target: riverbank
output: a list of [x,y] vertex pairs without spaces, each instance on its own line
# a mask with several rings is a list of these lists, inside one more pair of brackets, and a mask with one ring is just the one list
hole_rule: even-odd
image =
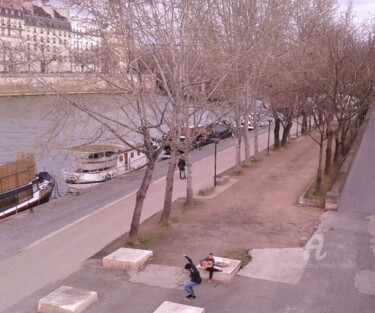
[[[9,74],[2,74],[2,78],[0,81],[0,97],[19,96],[57,95],[60,94],[98,94],[96,93],[110,94],[127,91],[129,88],[126,77],[118,76],[112,76],[108,74],[83,72],[81,73],[66,73],[44,74],[39,73],[31,74],[19,74],[15,75]],[[147,76],[145,80],[148,87],[152,89],[152,79],[147,79]]]
[[66,94],[87,93],[108,92],[112,91],[108,88],[108,84],[103,81],[99,76],[86,73],[70,73],[48,74],[41,74],[28,74],[6,75],[3,74],[0,83],[0,96],[21,96],[44,95],[53,95],[62,93]]

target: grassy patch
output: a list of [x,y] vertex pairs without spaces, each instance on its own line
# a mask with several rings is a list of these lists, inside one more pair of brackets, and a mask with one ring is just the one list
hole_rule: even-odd
[[179,221],[177,217],[170,217],[168,221],[160,222],[158,223],[159,227],[161,227],[163,229],[169,228],[172,224],[176,224],[180,222]]
[[154,243],[163,240],[166,236],[166,234],[161,232],[153,236],[145,237],[140,237],[138,238],[138,242],[135,244],[130,242],[126,242],[124,245],[124,247],[128,248],[141,249],[148,249],[152,243]]
[[241,249],[239,250],[229,251],[226,253],[225,253],[224,257],[227,258],[239,260],[241,261],[241,269],[249,263],[250,263],[252,258],[250,253],[248,252],[251,250]]
[[185,201],[184,204],[182,206],[182,213],[184,213],[190,210],[197,208],[202,202],[198,200],[194,199],[192,205],[188,205]]
[[323,175],[322,179],[321,184],[320,192],[316,192],[316,182],[311,185],[305,196],[305,198],[319,202],[324,202],[326,193],[331,190],[332,187],[338,175],[337,176],[340,167],[337,165],[333,164],[331,167],[331,173],[328,175]]

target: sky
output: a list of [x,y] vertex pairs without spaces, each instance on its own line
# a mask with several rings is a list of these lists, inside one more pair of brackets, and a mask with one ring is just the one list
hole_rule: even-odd
[[[353,7],[356,18],[356,22],[364,21],[372,17],[375,18],[375,0],[352,0]],[[338,0],[338,3],[341,11],[342,9],[344,12],[348,5],[349,1],[350,0]]]
[[[354,10],[356,17],[356,22],[360,22],[370,18],[370,17],[374,17],[375,19],[375,0],[352,0]],[[345,10],[350,0],[338,0],[338,3],[340,7],[340,10]],[[57,0],[50,0],[49,3],[54,6],[59,7],[61,7],[61,1]],[[41,0],[38,0],[39,3],[41,3]]]

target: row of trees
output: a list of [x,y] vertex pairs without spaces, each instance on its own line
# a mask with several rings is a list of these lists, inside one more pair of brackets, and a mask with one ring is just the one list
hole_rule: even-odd
[[[344,15],[338,16],[335,0],[305,0],[295,1],[273,0],[136,0],[65,0],[67,5],[74,8],[83,17],[93,19],[98,26],[102,44],[100,58],[104,54],[111,69],[97,74],[117,93],[111,106],[103,108],[67,98],[69,106],[83,113],[123,143],[136,148],[134,141],[144,142],[140,152],[145,153],[149,161],[137,198],[129,236],[131,242],[136,242],[143,204],[157,160],[165,145],[170,145],[171,149],[162,221],[168,221],[171,211],[174,172],[179,156],[186,159],[188,174],[186,200],[187,205],[193,205],[193,171],[191,154],[192,142],[201,126],[225,119],[230,123],[236,142],[235,170],[240,171],[242,164],[250,165],[250,149],[246,128],[250,122],[255,127],[254,156],[259,159],[257,132],[258,117],[265,113],[274,118],[275,150],[287,143],[293,122],[298,122],[304,134],[310,134],[320,147],[320,160],[317,172],[317,190],[319,191],[323,172],[329,174],[331,162],[338,162],[347,152],[350,140],[372,101],[375,75],[374,25],[355,25],[350,7]],[[163,138],[158,149],[153,146],[153,137]],[[241,160],[241,144],[245,147],[245,160]],[[323,163],[324,146],[326,150],[326,159]],[[180,136],[187,137],[182,143]]]

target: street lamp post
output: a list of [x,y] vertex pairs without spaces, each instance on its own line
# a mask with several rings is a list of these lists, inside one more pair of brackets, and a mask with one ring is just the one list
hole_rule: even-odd
[[268,144],[267,151],[267,155],[269,155],[270,140],[270,127],[272,120],[270,119],[268,119],[269,126],[268,129]]
[[214,187],[218,186],[217,185],[217,176],[216,178],[217,174],[217,145],[219,141],[219,138],[214,138],[215,149],[214,152]]

